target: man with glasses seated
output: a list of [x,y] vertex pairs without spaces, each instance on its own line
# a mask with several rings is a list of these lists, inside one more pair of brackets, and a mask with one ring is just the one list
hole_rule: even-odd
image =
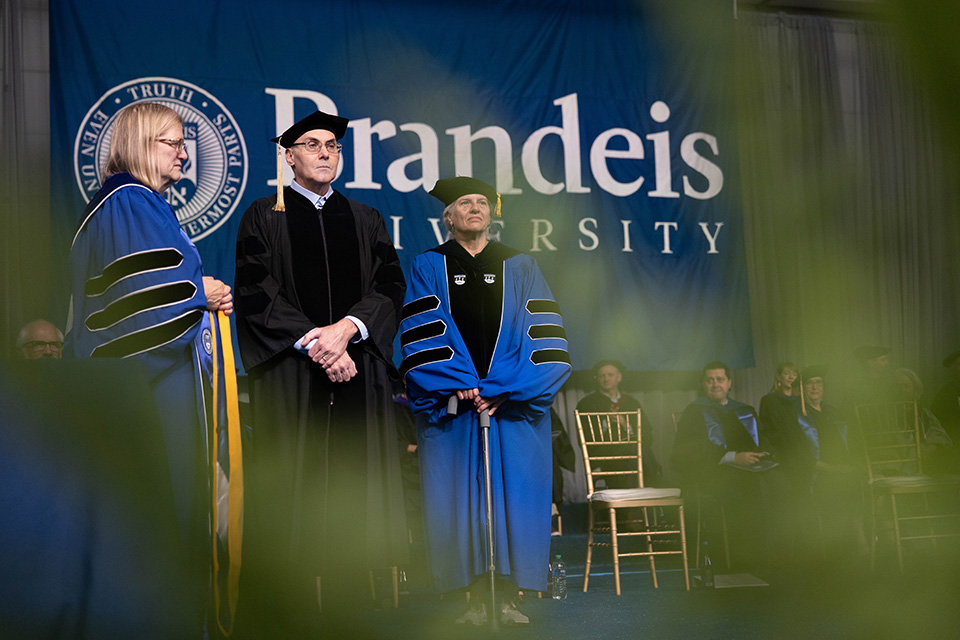
[[45,320],[40,319],[28,323],[20,330],[16,344],[21,358],[26,360],[37,359],[60,359],[62,355],[62,350],[64,339],[62,332],[53,324]]
[[[316,631],[319,595],[327,637],[356,637],[364,597],[369,599],[368,571],[403,564],[408,550],[391,382],[393,341],[400,319],[406,283],[382,215],[377,210],[345,197],[333,188],[348,120],[318,111],[300,120],[275,139],[295,177],[286,188],[278,168],[278,194],[254,201],[243,215],[238,232],[235,281],[238,343],[250,386],[253,462],[250,469],[244,575],[252,580],[253,606],[264,635],[306,637]],[[300,625],[279,633],[276,625]]]

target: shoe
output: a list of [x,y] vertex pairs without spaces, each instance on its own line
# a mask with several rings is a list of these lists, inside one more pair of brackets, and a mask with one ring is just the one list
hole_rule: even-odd
[[476,605],[472,604],[468,610],[454,622],[458,625],[466,625],[481,626],[487,624],[487,615],[485,603],[479,603]]
[[501,605],[500,620],[500,624],[504,626],[523,625],[529,624],[529,618],[519,611],[514,602],[505,600]]

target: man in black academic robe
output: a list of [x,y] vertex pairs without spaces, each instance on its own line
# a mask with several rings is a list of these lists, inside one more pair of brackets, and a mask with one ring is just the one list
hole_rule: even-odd
[[319,589],[324,616],[334,615],[326,627],[329,635],[358,618],[357,604],[368,594],[368,571],[404,563],[408,552],[396,431],[391,396],[392,344],[399,322],[405,284],[398,258],[379,211],[349,199],[332,189],[347,121],[318,111],[295,124],[275,141],[282,146],[296,179],[274,196],[255,201],[244,214],[238,231],[236,285],[237,329],[242,360],[249,377],[253,428],[246,572],[251,579],[251,617],[263,625],[290,624],[289,633],[296,635],[298,618],[311,627]]
[[785,479],[772,460],[772,449],[758,423],[756,410],[751,406],[728,397],[732,383],[730,369],[723,362],[712,362],[704,366],[702,381],[704,393],[685,409],[679,421],[670,465],[680,473],[685,496],[696,496],[715,511],[718,501],[723,507],[730,532],[733,562],[749,564],[770,561],[773,554],[782,544],[787,488]]

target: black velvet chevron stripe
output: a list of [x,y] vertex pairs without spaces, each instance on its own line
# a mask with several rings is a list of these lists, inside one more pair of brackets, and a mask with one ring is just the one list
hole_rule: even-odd
[[554,300],[542,299],[532,299],[527,301],[526,305],[526,309],[529,313],[534,314],[548,313],[555,314],[560,314],[560,309],[558,304]]
[[107,266],[100,275],[86,281],[84,293],[88,296],[102,295],[110,286],[123,279],[140,273],[179,266],[183,260],[183,256],[177,249],[165,248],[136,253],[116,260]]
[[534,351],[531,355],[531,360],[534,364],[557,363],[564,363],[570,366],[570,361],[568,351],[561,349],[543,349]]
[[197,290],[196,285],[188,281],[182,281],[144,290],[130,294],[112,302],[103,309],[90,315],[85,322],[88,329],[95,331],[109,327],[129,317],[147,310],[188,301],[194,296]]
[[437,320],[404,331],[401,335],[401,344],[402,348],[415,342],[431,338],[438,337],[444,334],[446,326],[443,321]]
[[547,339],[549,338],[562,339],[566,340],[565,330],[562,326],[554,324],[544,324],[540,325],[532,325],[528,331],[528,336],[533,339]]
[[417,314],[437,309],[440,304],[439,297],[432,295],[416,299],[404,305],[402,311],[402,321]]
[[450,360],[454,354],[453,349],[447,346],[424,350],[413,354],[404,359],[401,364],[400,371],[401,378],[405,376],[407,372],[417,367],[436,362]]
[[91,357],[103,357],[122,358],[141,353],[163,345],[176,339],[188,331],[192,326],[201,321],[204,311],[199,309],[195,309],[169,321],[132,333],[128,334],[99,346],[92,351]]

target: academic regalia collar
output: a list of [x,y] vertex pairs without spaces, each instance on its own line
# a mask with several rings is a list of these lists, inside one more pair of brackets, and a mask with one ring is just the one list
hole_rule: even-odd
[[[146,189],[159,196],[156,191],[145,185],[128,172],[120,172],[109,177],[104,183],[85,208],[71,245],[71,248],[75,242],[77,238],[86,226],[93,214],[109,196],[121,188],[129,186],[136,186]],[[173,215],[172,208],[171,215]]]
[[698,405],[715,409],[721,411],[735,411],[739,409],[749,407],[749,405],[728,397],[726,404],[720,404],[704,396],[700,396],[693,402]]
[[100,189],[86,207],[84,213],[84,217],[98,207],[102,202],[107,197],[117,189],[121,187],[133,184],[145,186],[132,175],[126,171],[109,176]]
[[454,257],[467,262],[477,268],[482,268],[488,265],[502,262],[521,253],[521,252],[496,241],[490,241],[481,252],[474,257],[461,245],[456,240],[452,239],[430,250],[445,256]]

